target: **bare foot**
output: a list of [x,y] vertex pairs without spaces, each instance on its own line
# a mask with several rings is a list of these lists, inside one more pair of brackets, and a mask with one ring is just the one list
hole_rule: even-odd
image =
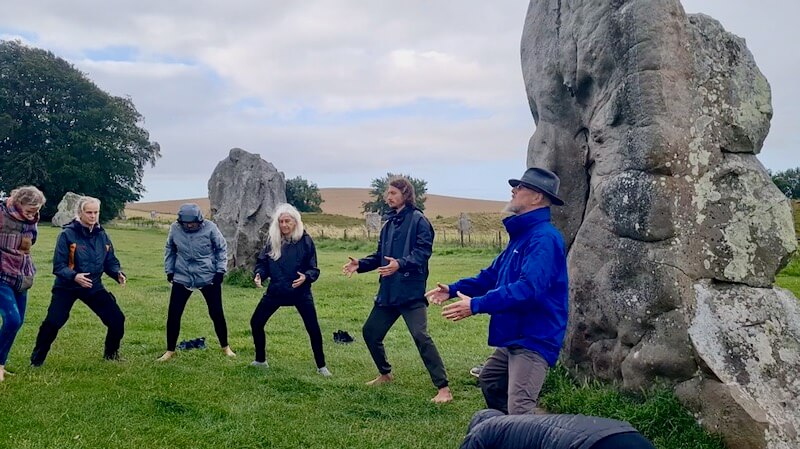
[[158,362],[165,362],[171,359],[176,355],[175,351],[166,351],[162,356],[157,359]]
[[385,384],[389,383],[393,381],[393,375],[390,373],[386,374],[382,374],[377,377],[374,379],[366,383],[366,385],[373,386]]
[[230,346],[225,346],[227,347],[222,348],[222,352],[228,357],[236,357],[236,353],[231,350]]
[[449,387],[444,387],[439,389],[437,395],[431,399],[431,402],[439,404],[444,403],[451,402],[453,399],[452,394]]

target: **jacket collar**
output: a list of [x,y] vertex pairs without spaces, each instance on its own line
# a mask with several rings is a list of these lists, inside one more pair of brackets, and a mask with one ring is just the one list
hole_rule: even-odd
[[543,222],[549,222],[551,218],[550,207],[544,207],[519,215],[515,215],[505,218],[503,222],[509,235],[513,238],[523,234],[533,227]]
[[81,233],[84,235],[90,235],[98,233],[102,231],[103,229],[99,223],[95,224],[90,232],[89,228],[80,223],[79,219],[72,219],[74,220],[64,227],[69,227],[76,231]]
[[399,222],[403,220],[409,213],[415,209],[413,206],[407,205],[404,208],[398,212],[394,210],[390,210],[384,217],[384,221],[392,221]]

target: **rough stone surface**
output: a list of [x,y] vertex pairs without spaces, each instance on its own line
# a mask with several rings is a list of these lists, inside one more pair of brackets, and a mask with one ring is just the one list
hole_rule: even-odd
[[57,207],[57,211],[51,220],[52,226],[61,227],[71,222],[76,216],[76,210],[77,202],[82,196],[72,192],[67,192],[62,198]]
[[[707,280],[695,284],[696,302],[689,331],[690,338],[704,364],[720,385],[716,387],[709,379],[704,379],[700,390],[716,401],[704,401],[701,408],[706,410],[708,404],[715,404],[709,411],[716,427],[727,430],[724,434],[747,428],[756,424],[756,429],[763,428],[762,436],[769,447],[780,448],[800,448],[800,351],[800,310],[797,299],[787,290],[746,287],[732,284],[715,284]],[[740,418],[726,420],[720,413],[743,413],[753,419],[749,422]],[[721,403],[731,404],[728,410],[718,410]],[[763,445],[741,445],[736,447],[766,447]],[[728,439],[730,448],[734,448],[735,439]]]
[[[755,385],[729,383],[720,372],[725,366],[706,363],[708,346],[698,345],[690,330],[695,326],[699,294],[694,285],[708,281],[728,286],[758,307],[757,291],[770,292],[776,274],[797,247],[789,202],[774,185],[756,157],[767,134],[772,113],[769,84],[758,69],[743,40],[725,31],[717,21],[702,15],[687,16],[677,0],[531,0],[521,42],[522,67],[531,111],[537,126],[528,146],[528,164],[547,167],[559,174],[565,207],[554,209],[554,218],[569,243],[571,317],[562,361],[578,375],[618,381],[631,390],[662,382],[678,386],[696,378],[699,389],[709,394],[735,390],[743,396],[731,400],[749,423],[738,428],[762,430],[762,447],[778,448],[796,440],[783,424],[788,409],[776,408],[764,418],[750,404],[761,404]],[[752,382],[768,384],[779,398],[792,390],[778,380],[774,366]],[[707,424],[712,416],[725,416],[720,403],[704,402],[698,419]],[[789,356],[774,365],[799,371],[798,361]],[[724,435],[732,426],[716,426]]]
[[218,163],[208,183],[211,218],[217,225],[228,243],[228,270],[239,267],[251,270],[255,265],[255,259],[265,241],[271,219],[271,215],[277,204],[286,202],[284,173],[280,172],[270,163],[264,160],[257,154],[253,154],[238,148],[230,149],[229,156]]

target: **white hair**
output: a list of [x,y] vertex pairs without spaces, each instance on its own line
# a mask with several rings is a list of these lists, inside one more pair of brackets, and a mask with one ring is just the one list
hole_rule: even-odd
[[84,208],[87,204],[97,204],[98,208],[101,204],[101,202],[99,199],[89,196],[81,196],[78,201],[76,205],[76,218],[80,218],[80,213],[83,212]]
[[272,220],[270,224],[268,235],[268,243],[270,246],[269,258],[277,261],[281,256],[281,248],[283,241],[279,226],[279,220],[282,215],[289,215],[295,222],[295,227],[293,232],[289,237],[288,242],[298,242],[302,237],[304,232],[304,228],[299,211],[293,206],[287,203],[283,203],[278,205],[273,213]]

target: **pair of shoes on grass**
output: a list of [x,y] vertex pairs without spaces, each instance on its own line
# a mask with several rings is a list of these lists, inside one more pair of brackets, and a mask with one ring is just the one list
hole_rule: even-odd
[[351,343],[355,340],[347,331],[338,330],[333,333],[333,339],[335,343],[340,343],[344,344]]
[[183,340],[177,345],[177,349],[181,350],[202,349],[206,349],[205,337],[201,337],[190,340]]

